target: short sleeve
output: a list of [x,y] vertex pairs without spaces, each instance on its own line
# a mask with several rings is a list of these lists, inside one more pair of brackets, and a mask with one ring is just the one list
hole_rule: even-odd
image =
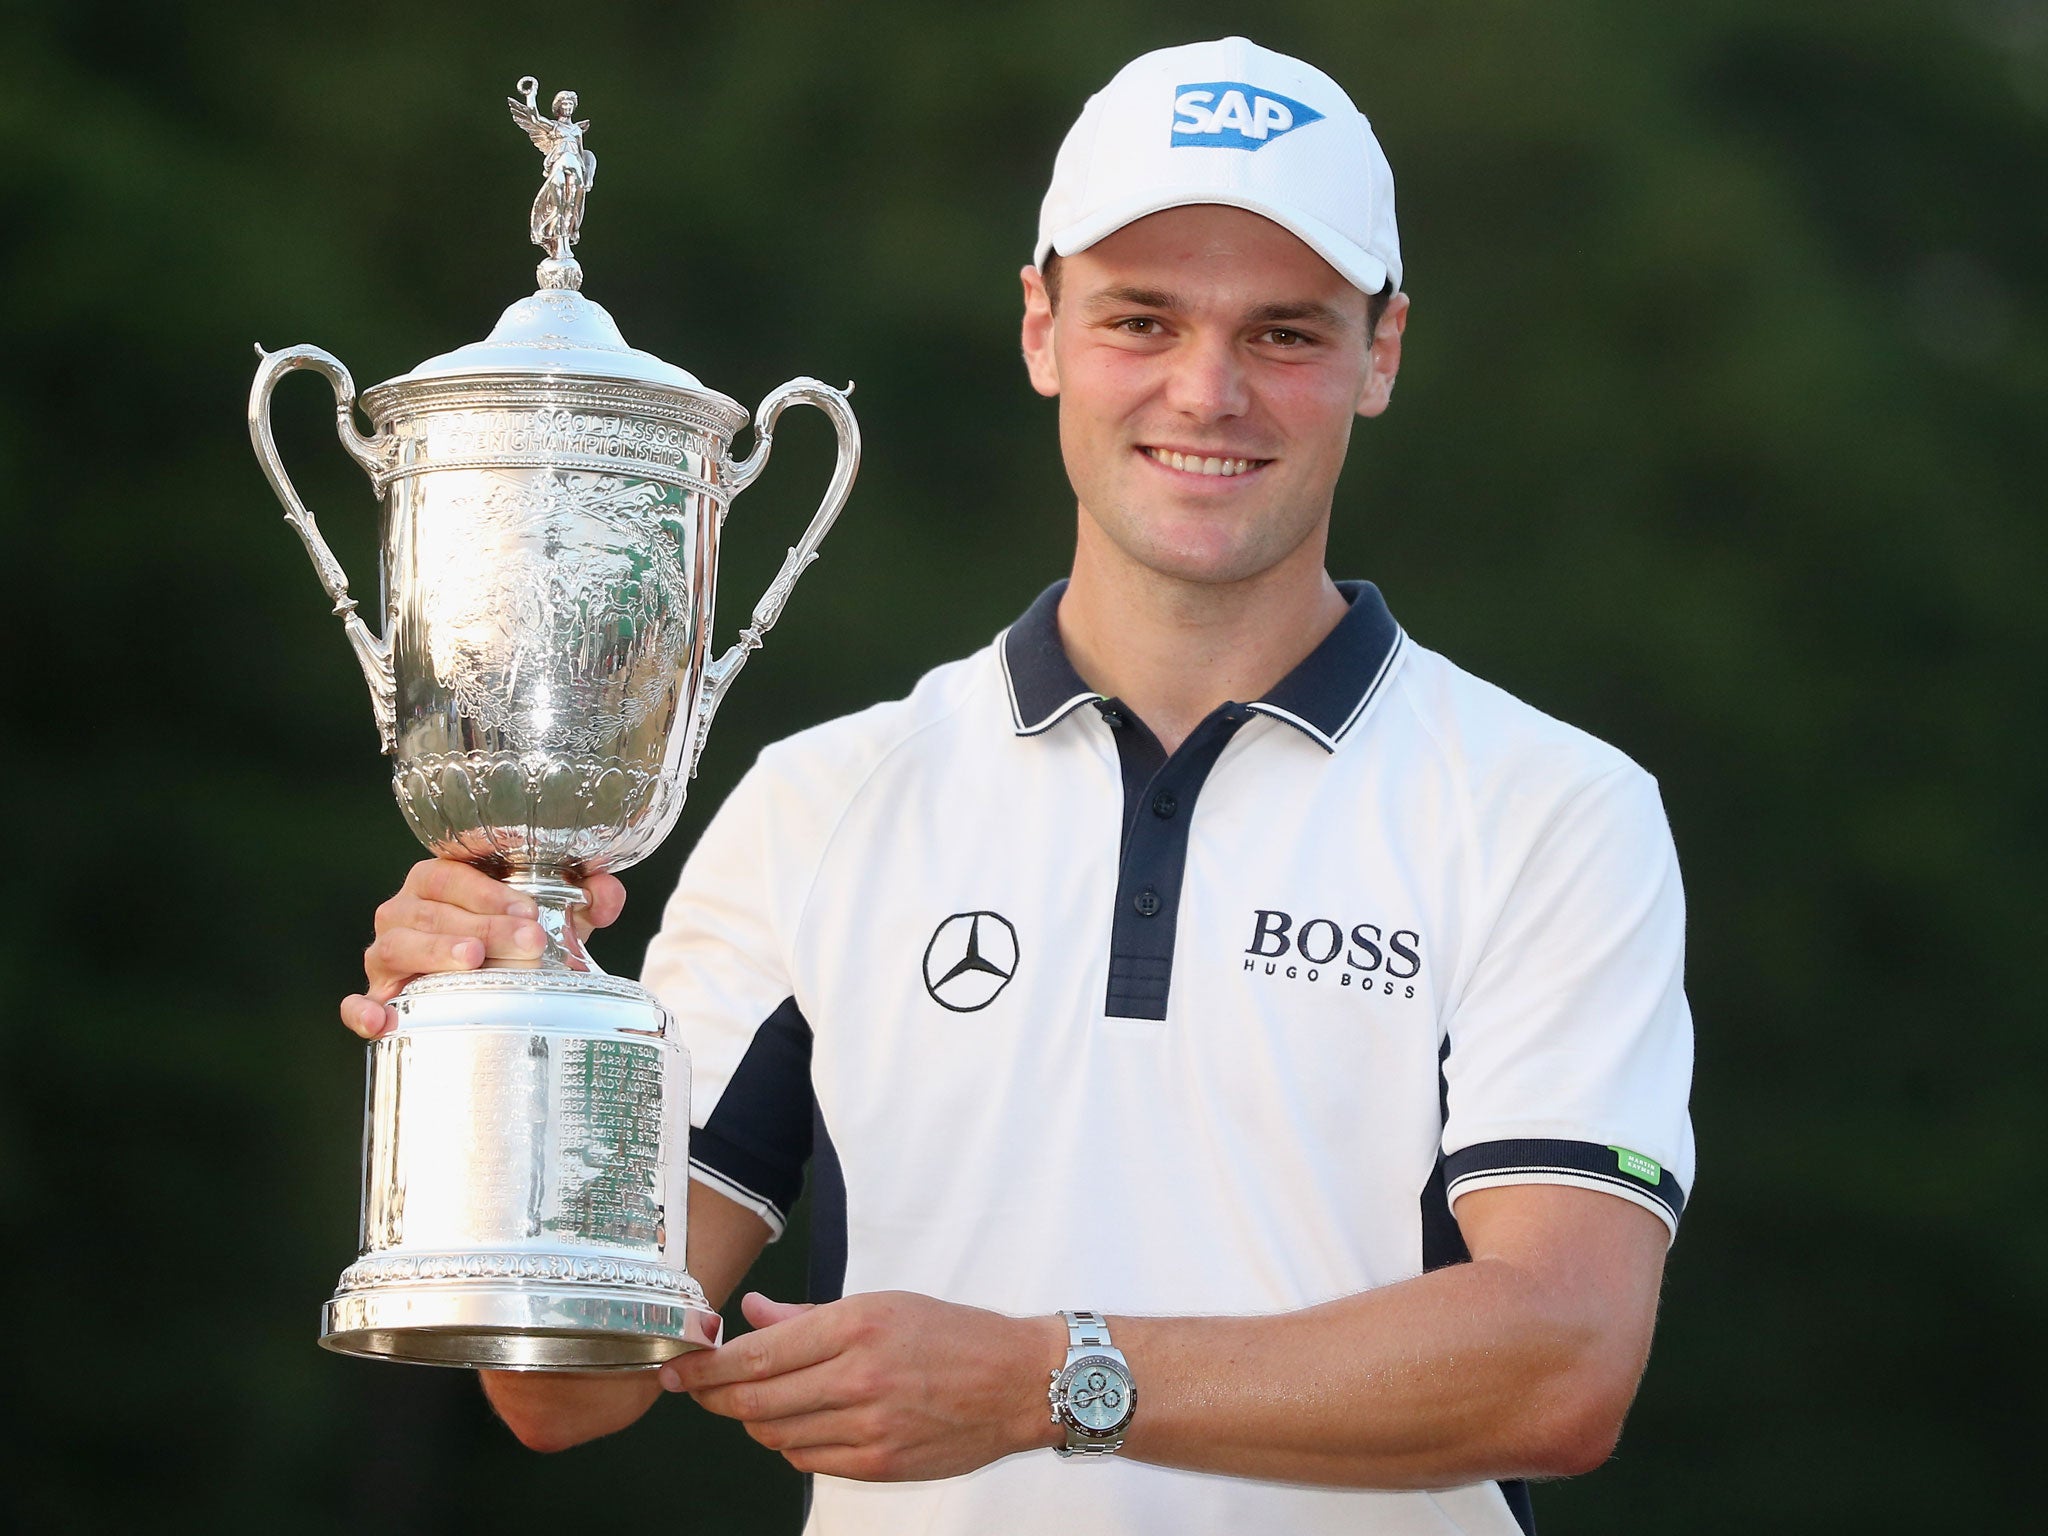
[[1583,786],[1558,809],[1514,872],[1477,964],[1449,1016],[1443,1068],[1447,1105],[1443,1145],[1448,1199],[1476,1189],[1526,1183],[1558,1183],[1600,1190],[1642,1205],[1663,1219],[1674,1235],[1693,1180],[1695,1153],[1688,1106],[1693,1051],[1691,1018],[1683,989],[1684,902],[1675,852],[1654,779],[1628,763]]
[[811,1031],[795,1000],[783,916],[790,861],[772,838],[773,775],[758,761],[715,814],[690,855],[649,949],[641,979],[675,1016],[692,1063],[690,1175],[760,1214],[777,1237],[800,1190],[812,1146]]

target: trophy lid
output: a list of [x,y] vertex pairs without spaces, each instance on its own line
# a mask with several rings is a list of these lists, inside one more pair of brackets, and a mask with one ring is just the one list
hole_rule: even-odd
[[580,294],[583,270],[570,249],[579,239],[587,195],[593,184],[598,161],[585,142],[590,123],[575,117],[578,100],[574,91],[559,92],[552,101],[552,117],[540,110],[536,78],[527,75],[517,83],[521,95],[507,98],[512,117],[545,156],[544,181],[528,220],[531,240],[548,254],[537,269],[538,291],[506,308],[489,337],[432,358],[377,387],[376,394],[426,382],[509,374],[613,382],[709,397],[746,416],[736,403],[704,386],[694,375],[649,353],[628,347],[609,312]]
[[510,373],[595,378],[703,394],[711,393],[688,371],[626,344],[612,316],[601,306],[567,287],[544,288],[506,308],[489,336],[427,360],[387,384],[397,386],[452,377]]

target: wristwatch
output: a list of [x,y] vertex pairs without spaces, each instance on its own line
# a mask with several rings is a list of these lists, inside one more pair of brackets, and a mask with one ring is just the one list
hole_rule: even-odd
[[1069,1347],[1063,1368],[1053,1371],[1047,1396],[1053,1423],[1065,1426],[1066,1443],[1054,1448],[1061,1457],[1109,1455],[1122,1447],[1136,1408],[1137,1389],[1124,1355],[1113,1346],[1105,1319],[1091,1311],[1063,1311],[1069,1332]]

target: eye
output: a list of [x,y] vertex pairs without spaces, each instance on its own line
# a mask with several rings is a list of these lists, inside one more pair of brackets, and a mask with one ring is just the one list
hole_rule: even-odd
[[1156,318],[1147,316],[1133,316],[1115,322],[1115,329],[1132,336],[1149,337],[1160,334],[1160,323]]
[[1274,345],[1284,348],[1292,348],[1311,344],[1312,338],[1300,332],[1282,327],[1276,327],[1265,332],[1266,339]]

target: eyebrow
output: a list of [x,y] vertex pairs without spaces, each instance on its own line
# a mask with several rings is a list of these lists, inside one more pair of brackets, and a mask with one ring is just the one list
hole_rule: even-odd
[[[1245,314],[1245,324],[1270,325],[1294,321],[1307,321],[1339,332],[1354,329],[1351,318],[1332,306],[1310,300],[1273,301],[1256,306]],[[1169,291],[1126,285],[1121,285],[1099,291],[1088,298],[1083,307],[1091,314],[1104,314],[1125,308],[1153,309],[1171,313],[1185,311],[1189,306],[1183,298]]]
[[1289,321],[1308,321],[1326,328],[1341,331],[1353,329],[1353,319],[1334,307],[1315,301],[1283,301],[1256,306],[1246,317],[1251,324],[1277,324]]
[[1185,302],[1171,292],[1134,286],[1121,285],[1099,291],[1089,296],[1084,305],[1090,312],[1106,312],[1121,308],[1133,307],[1176,311],[1185,308]]

